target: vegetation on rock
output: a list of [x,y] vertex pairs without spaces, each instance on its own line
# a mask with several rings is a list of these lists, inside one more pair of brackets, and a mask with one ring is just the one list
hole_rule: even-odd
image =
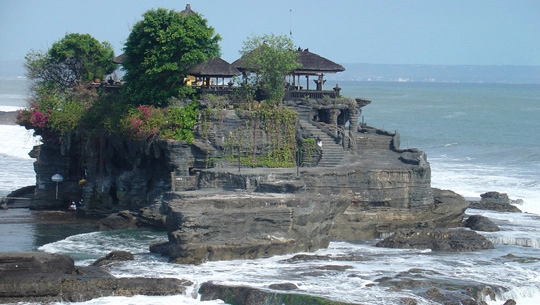
[[[19,124],[34,130],[45,142],[70,143],[73,135],[84,141],[94,139],[104,143],[104,137],[119,137],[133,142],[149,143],[158,138],[181,140],[193,143],[195,126],[201,125],[203,139],[207,135],[209,124],[215,121],[213,113],[217,113],[217,121],[234,100],[237,115],[246,124],[224,137],[224,159],[239,160],[246,166],[285,167],[294,166],[298,149],[296,134],[297,113],[279,105],[283,99],[285,76],[298,66],[292,40],[284,36],[266,35],[250,38],[244,43],[243,58],[251,71],[257,71],[249,83],[245,83],[233,92],[231,99],[214,96],[196,97],[191,87],[185,85],[184,80],[193,66],[219,55],[219,42],[221,38],[201,15],[189,10],[178,12],[161,8],[144,12],[142,20],[136,23],[125,43],[123,65],[126,72],[122,91],[118,88],[106,89],[92,81],[97,78],[102,79],[114,70],[114,54],[108,42],[100,42],[88,34],[68,34],[44,53],[32,51],[26,57],[26,66],[29,78],[33,84],[29,107],[20,111],[17,118]],[[267,98],[259,103],[254,99],[256,88]],[[188,95],[194,100],[200,99],[202,103],[184,100]],[[199,116],[200,107],[209,109]]]
[[49,91],[56,92],[62,92],[73,88],[85,82],[90,82],[95,79],[102,79],[105,75],[114,71],[117,66],[113,63],[114,53],[111,46],[108,42],[100,42],[88,34],[82,34],[72,33],[67,35],[59,41],[54,43],[47,52],[30,51],[25,57],[26,61],[25,67],[29,78],[34,82],[37,88],[45,88]]
[[136,105],[140,104],[165,106],[171,97],[182,98],[193,92],[190,87],[184,85],[184,79],[187,75],[190,68],[209,59],[219,55],[219,42],[222,38],[214,33],[214,29],[207,25],[207,20],[196,13],[192,12],[186,15],[175,11],[160,8],[156,10],[149,10],[143,14],[143,19],[135,24],[125,44],[124,50],[125,58],[123,65],[126,72],[124,78],[126,82],[125,91],[126,98]]
[[253,36],[244,41],[244,45],[241,51],[242,59],[249,70],[257,73],[252,77],[252,83],[257,85],[267,100],[274,104],[279,105],[284,97],[285,89],[285,76],[301,65],[297,62],[298,53],[294,51],[293,40],[285,36],[280,36],[272,34],[259,36]]
[[[238,110],[237,115],[245,121],[245,125],[235,130],[225,138],[225,148],[224,155],[231,160],[237,158],[243,164],[250,167],[291,167],[295,165],[296,154],[297,150],[296,141],[296,128],[298,113],[285,107],[274,107],[264,106],[252,111]],[[263,135],[259,135],[261,128],[264,133]],[[265,137],[267,141],[262,141],[261,137]]]

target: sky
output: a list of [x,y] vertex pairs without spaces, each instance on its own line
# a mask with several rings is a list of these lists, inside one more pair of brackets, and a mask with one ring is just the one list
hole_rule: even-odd
[[243,43],[250,36],[268,34],[292,36],[295,45],[339,63],[458,65],[525,65],[540,66],[540,0],[315,0],[230,0],[226,1],[210,0],[169,0],[153,1],[131,0],[94,0],[88,1],[66,0],[0,0],[0,61],[21,60],[31,50],[44,51],[68,33],[88,33],[98,40],[111,43],[117,56],[122,53],[123,44],[135,23],[141,20],[144,12],[151,9],[162,8],[182,11],[189,2],[193,10],[201,14],[222,38],[221,44],[222,58],[230,62],[238,59]]

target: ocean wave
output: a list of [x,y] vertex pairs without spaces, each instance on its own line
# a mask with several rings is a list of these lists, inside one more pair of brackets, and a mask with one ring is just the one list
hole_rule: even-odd
[[33,137],[33,131],[25,129],[24,127],[16,125],[0,125],[0,142],[3,145],[0,145],[0,153],[5,155],[17,158],[26,159],[30,159],[28,153],[32,150],[33,146],[40,144],[40,137]]
[[0,111],[9,112],[16,111],[24,108],[25,107],[13,106],[1,106],[0,104]]

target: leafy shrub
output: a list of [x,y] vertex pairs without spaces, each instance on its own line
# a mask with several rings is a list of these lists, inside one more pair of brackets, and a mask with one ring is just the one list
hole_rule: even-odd
[[194,141],[193,129],[197,122],[198,111],[196,103],[192,103],[185,107],[177,107],[161,108],[153,106],[141,105],[136,108],[131,109],[126,117],[121,121],[124,129],[128,136],[135,140],[145,140],[145,139],[158,136],[164,138],[179,140],[184,140],[190,143]]

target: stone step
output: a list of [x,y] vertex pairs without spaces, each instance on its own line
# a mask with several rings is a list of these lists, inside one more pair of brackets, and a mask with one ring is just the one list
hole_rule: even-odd
[[321,159],[318,164],[318,166],[325,167],[334,167],[340,164],[344,157],[345,153],[341,145],[336,143],[328,134],[312,124],[305,120],[300,119],[299,121],[302,128],[310,133],[313,137],[321,140],[322,144],[322,154]]

